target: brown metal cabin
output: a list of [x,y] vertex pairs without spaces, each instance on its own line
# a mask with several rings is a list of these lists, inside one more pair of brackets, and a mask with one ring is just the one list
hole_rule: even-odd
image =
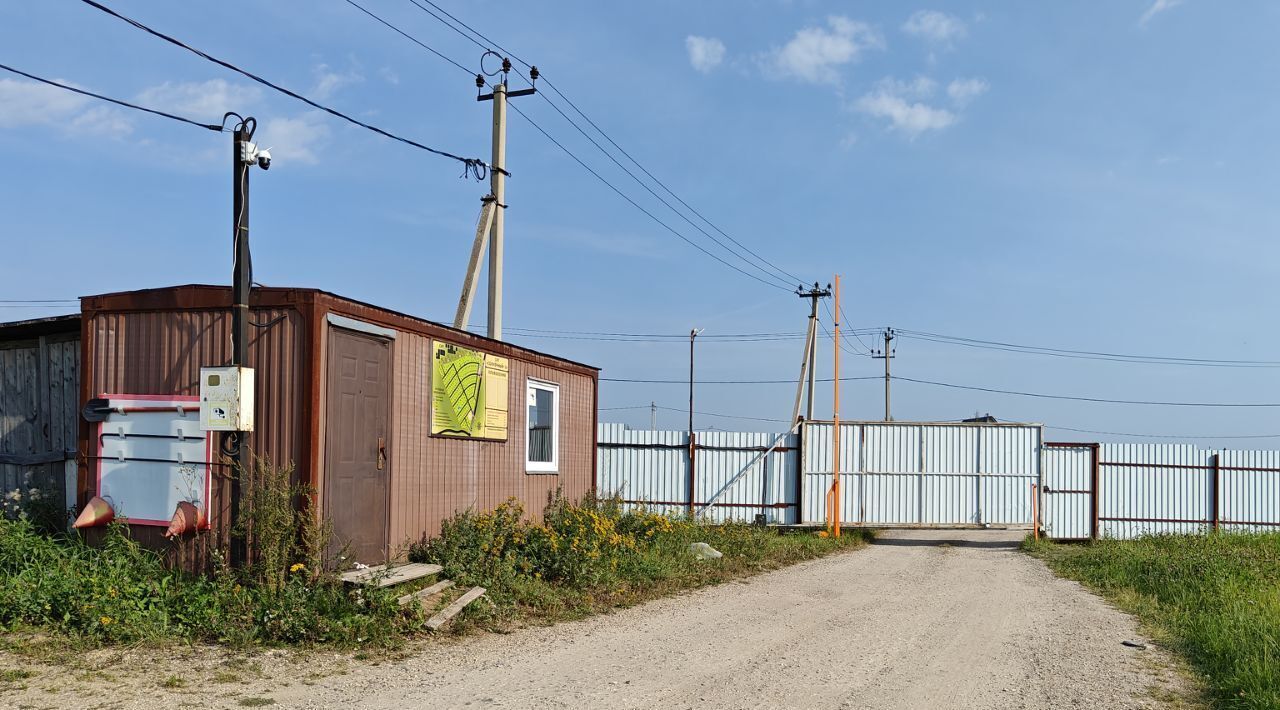
[[[349,544],[360,561],[371,562],[402,556],[406,543],[439,532],[442,521],[462,509],[488,510],[514,497],[535,517],[558,488],[571,499],[587,493],[594,483],[598,369],[313,289],[260,287],[253,291],[248,365],[256,370],[255,427],[250,446],[277,463],[294,463],[299,480],[315,488],[322,513],[333,521],[336,538]],[[191,285],[85,297],[82,302],[80,406],[103,394],[198,396],[201,367],[229,364],[232,295],[229,287]],[[506,360],[506,425],[466,436],[433,430],[433,349],[458,347]],[[209,502],[211,525],[208,548],[225,548],[229,527],[229,483],[222,465],[214,464]],[[95,492],[95,427],[81,421],[77,501],[82,506]],[[134,526],[134,534],[149,544],[162,545],[161,527]],[[206,563],[207,550],[181,563],[193,566]],[[493,408],[500,411],[501,396],[493,394]]]

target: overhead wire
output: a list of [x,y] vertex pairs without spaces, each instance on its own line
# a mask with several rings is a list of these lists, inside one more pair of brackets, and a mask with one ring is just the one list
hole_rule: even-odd
[[237,73],[274,90],[357,126],[391,139],[436,155],[460,162],[464,165],[464,175],[470,175],[479,180],[483,180],[488,170],[495,169],[485,161],[475,158],[467,158],[453,153],[428,146],[415,140],[398,135],[350,116],[345,113],[324,105],[226,61],[219,59],[177,39],[121,14],[94,0],[80,0],[85,4],[123,21],[134,27],[218,65]]
[[[783,281],[802,284],[804,280],[777,266],[734,238],[706,217],[672,190],[622,147],[555,85],[543,70],[541,77],[546,84],[581,117],[616,149],[655,183],[687,209],[715,230],[761,263],[782,276]],[[496,49],[527,67],[532,68],[532,65],[473,28],[431,0],[423,0],[429,5],[483,41],[476,40],[426,8],[417,0],[409,0],[412,4],[484,49]],[[544,96],[545,100],[554,107],[554,103]]]
[[0,63],[0,69],[13,73],[44,84],[134,110],[166,118],[186,124],[216,132],[222,132],[226,129],[220,124],[205,123],[175,114],[143,106],[79,88],[60,82],[35,75]]
[[1047,399],[1078,401],[1098,403],[1136,405],[1186,407],[1229,408],[1271,408],[1280,407],[1280,403],[1244,403],[1158,401],[1118,399],[1027,392],[986,387],[965,385],[905,377],[894,375],[890,380],[922,384],[940,387],[1018,396]]
[[1149,355],[1138,355],[1098,351],[1052,348],[945,335],[921,331],[894,329],[900,337],[961,346],[1064,358],[1126,362],[1138,364],[1155,364],[1212,367],[1272,368],[1280,366],[1280,361],[1195,358]]
[[[514,105],[508,105],[543,134],[582,167],[629,202],[661,225],[701,251],[736,270],[766,284],[785,290],[791,291],[790,284],[801,280],[779,269],[766,260],[761,260],[765,265],[773,267],[773,271],[782,274],[780,276],[754,263],[700,226],[655,191],[615,157],[611,152],[604,147],[543,92],[538,94],[547,104],[613,163],[654,198],[727,253],[740,260],[748,267],[757,270],[764,278],[757,277],[727,262],[683,236],[625,195],[616,187],[569,150],[532,120],[529,116]],[[415,0],[408,0],[416,7],[486,51],[500,50],[507,56],[514,58],[520,63],[532,69],[533,65],[529,64],[478,32],[433,2],[428,3],[441,13],[471,32],[475,37],[469,35],[461,29]],[[632,157],[623,150],[606,134],[602,131],[548,80],[543,72],[539,77],[611,143],[671,195],[692,211],[688,205],[659,181]],[[742,249],[760,260],[759,256],[728,235],[723,235]],[[401,30],[393,27],[399,33],[422,45],[422,43]],[[532,85],[530,79],[517,69],[516,74],[522,77]],[[484,43],[474,38],[479,37]],[[440,53],[431,50],[435,55]]]

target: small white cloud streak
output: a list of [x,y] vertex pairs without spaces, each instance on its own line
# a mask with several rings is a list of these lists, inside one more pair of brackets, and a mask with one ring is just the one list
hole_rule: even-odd
[[346,86],[364,81],[364,76],[354,71],[337,72],[333,71],[325,64],[320,64],[315,68],[316,80],[312,93],[317,99],[322,100],[332,97],[337,91]]
[[919,10],[912,14],[902,26],[902,32],[934,43],[946,45],[967,35],[967,28],[964,22],[955,17],[939,11],[931,10]]
[[1146,10],[1139,19],[1138,24],[1141,27],[1145,27],[1150,20],[1158,14],[1164,12],[1182,4],[1183,0],[1153,0],[1152,4]]
[[859,98],[853,105],[854,110],[873,117],[887,120],[891,129],[899,132],[912,139],[926,132],[942,130],[955,123],[957,119],[956,114],[949,110],[931,105],[925,101],[934,94],[937,88],[936,82],[926,77],[920,76],[908,82],[887,78],[878,82],[873,90]]
[[726,52],[726,48],[723,42],[717,38],[705,37],[691,35],[686,38],[685,42],[690,64],[694,69],[704,74],[709,73],[723,62]]
[[953,101],[962,106],[967,104],[974,99],[986,93],[989,88],[988,82],[980,78],[968,78],[966,79],[956,79],[949,83],[947,89],[947,94]]
[[327,144],[331,132],[318,113],[312,112],[293,118],[270,118],[255,136],[255,143],[271,150],[274,164],[286,165],[290,163],[306,164],[311,165],[319,162],[318,152]]
[[793,78],[812,83],[835,83],[840,79],[835,70],[842,66],[858,60],[865,50],[885,48],[884,40],[872,25],[840,16],[830,16],[825,27],[812,27],[801,29],[784,46],[774,49],[761,60],[766,74],[775,78]]
[[198,121],[217,122],[228,110],[246,115],[250,114],[252,106],[261,101],[261,91],[256,87],[234,84],[222,79],[213,79],[203,82],[167,82],[144,90],[139,96],[139,101],[145,106],[180,114]]

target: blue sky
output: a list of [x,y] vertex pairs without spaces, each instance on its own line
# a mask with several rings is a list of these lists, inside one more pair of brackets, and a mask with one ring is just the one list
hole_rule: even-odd
[[[787,272],[824,283],[843,273],[848,326],[897,328],[1061,348],[1189,357],[1273,360],[1277,351],[1275,278],[1280,100],[1271,88],[1280,66],[1274,35],[1280,11],[1275,3],[1144,0],[1082,3],[848,2],[462,3],[440,4],[538,68],[617,142],[716,225]],[[70,0],[0,5],[0,63],[210,122],[229,109],[256,116],[275,164],[252,175],[252,232],[256,277],[266,284],[316,287],[438,320],[451,320],[484,185],[460,178],[459,166],[341,123]],[[0,300],[64,297],[189,282],[226,283],[230,276],[229,138],[0,76],[0,209],[6,216]],[[730,270],[677,239],[595,180],[516,114],[509,131],[506,324],[515,328],[646,333],[800,332],[807,304]],[[489,157],[489,105],[476,103],[473,79],[341,1],[194,4],[113,0],[114,9],[353,115],[455,154]],[[995,388],[1125,399],[1277,402],[1276,369],[1181,367],[1040,357],[903,338],[893,368],[901,376]],[[896,382],[896,419],[954,419],[978,413],[1081,429],[1187,435],[1280,434],[1277,409],[1147,407],[1033,399]],[[600,366],[607,378],[682,379],[687,373],[687,342],[639,343],[511,337],[516,342]],[[708,379],[787,379],[797,373],[801,342],[712,342],[698,344],[699,376]],[[733,261],[614,166],[539,96],[517,99],[520,109],[606,178],[687,237]],[[786,419],[794,389],[786,385],[706,385],[698,389],[699,411]],[[359,0],[362,5],[471,69],[481,50],[404,0]],[[611,410],[638,405],[686,406],[684,386],[602,382],[603,419],[648,426],[648,410]],[[878,418],[883,408],[880,382],[846,384],[843,417]],[[842,374],[879,374],[881,361],[846,354]],[[773,429],[775,424],[706,416],[698,427]],[[1280,440],[1222,441],[1203,443],[1273,448]],[[58,312],[5,307],[5,320]],[[660,426],[683,428],[684,414],[663,410]],[[830,340],[820,352],[821,372],[830,372]],[[822,388],[817,411],[830,414],[830,391]],[[1100,438],[1051,430],[1056,439]]]

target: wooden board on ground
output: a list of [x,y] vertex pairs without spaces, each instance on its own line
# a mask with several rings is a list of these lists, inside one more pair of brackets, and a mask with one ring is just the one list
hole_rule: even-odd
[[418,591],[400,597],[398,600],[399,605],[404,606],[415,600],[425,602],[453,586],[454,582],[450,580],[442,580],[430,586]]
[[399,566],[386,565],[347,572],[341,575],[343,582],[351,584],[376,584],[379,588],[402,583],[439,573],[443,569],[440,565],[420,563],[413,563]]
[[437,630],[460,612],[469,604],[484,594],[486,590],[482,587],[473,587],[445,608],[431,617],[426,623],[426,627],[433,631]]

